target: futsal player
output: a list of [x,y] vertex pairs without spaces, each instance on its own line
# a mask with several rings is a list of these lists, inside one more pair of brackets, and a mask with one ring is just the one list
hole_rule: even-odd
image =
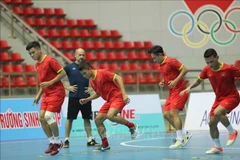
[[38,78],[40,85],[40,89],[36,97],[34,98],[33,105],[38,103],[42,95],[42,99],[40,109],[40,120],[42,128],[48,138],[50,143],[48,149],[44,152],[47,154],[56,155],[61,149],[64,146],[59,137],[59,131],[58,126],[54,118],[55,113],[60,113],[62,104],[63,104],[65,96],[65,90],[61,80],[66,74],[62,67],[53,57],[43,54],[40,45],[37,41],[34,41],[27,44],[26,50],[30,53],[29,54],[33,59],[33,60],[37,61],[35,65],[38,76]]
[[106,134],[106,129],[103,123],[107,118],[111,121],[124,125],[126,125],[130,130],[131,135],[132,139],[135,139],[138,133],[138,125],[128,121],[120,116],[118,116],[118,112],[119,114],[125,106],[125,105],[129,103],[130,101],[127,94],[126,94],[122,78],[118,75],[114,73],[104,69],[99,69],[97,70],[93,69],[89,63],[82,61],[79,65],[79,70],[86,78],[90,79],[90,82],[92,87],[95,91],[95,93],[89,97],[80,99],[80,104],[85,104],[92,100],[96,99],[101,96],[106,102],[103,105],[100,109],[95,119],[95,123],[97,127],[99,135],[100,136],[102,141],[102,145],[96,149],[102,151],[109,150],[110,148]]
[[162,79],[159,84],[160,87],[168,86],[167,87],[169,91],[169,94],[164,105],[164,118],[176,129],[176,133],[177,137],[175,143],[168,148],[172,149],[181,148],[186,145],[190,138],[191,138],[191,134],[186,134],[186,133],[182,127],[182,122],[179,116],[179,112],[183,110],[188,98],[188,94],[186,93],[182,96],[179,95],[182,90],[186,89],[186,85],[185,81],[183,77],[185,76],[188,71],[188,69],[180,62],[174,58],[169,57],[165,55],[162,47],[158,45],[156,45],[151,48],[148,52],[151,56],[154,62],[159,64],[159,70],[162,77]]
[[210,82],[214,92],[216,96],[214,104],[212,106],[210,113],[210,120],[209,124],[210,130],[210,134],[213,141],[214,145],[210,150],[206,151],[206,154],[211,154],[222,153],[223,151],[220,141],[219,136],[218,123],[221,122],[227,129],[229,133],[227,142],[226,146],[231,146],[236,140],[238,134],[238,130],[234,130],[228,119],[226,115],[238,106],[240,102],[240,97],[235,85],[234,80],[235,77],[240,77],[240,69],[236,68],[235,66],[224,63],[219,61],[219,57],[217,53],[214,49],[210,48],[205,51],[204,56],[205,61],[207,64],[201,72],[197,79],[188,87],[179,94],[183,95],[189,93],[191,89],[197,87],[203,80],[208,78]]

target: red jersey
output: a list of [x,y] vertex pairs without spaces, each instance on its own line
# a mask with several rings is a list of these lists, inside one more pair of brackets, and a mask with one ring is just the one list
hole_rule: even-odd
[[[45,55],[42,61],[40,62],[36,62],[35,66],[38,74],[38,77],[39,83],[45,82],[49,81],[53,79],[57,76],[59,72],[63,70],[62,66],[56,61],[53,57]],[[58,94],[66,96],[65,95],[65,90],[63,85],[61,81],[59,81],[55,83],[46,88],[43,88],[43,89],[45,96],[48,95],[54,95]]]
[[[164,80],[165,85],[168,86],[169,81],[172,81],[178,77],[181,71],[181,69],[183,66],[183,64],[178,61],[174,58],[168,57],[167,56],[159,66],[159,69],[160,73]],[[168,87],[169,91],[174,91],[176,90],[180,91],[186,88],[186,85],[183,77],[176,85],[175,87],[171,88]]]
[[198,78],[201,80],[208,78],[211,84],[216,96],[216,99],[221,100],[222,100],[227,97],[239,97],[239,94],[236,88],[234,80],[234,77],[240,77],[240,69],[239,69],[234,66],[222,63],[222,65],[219,70],[214,70],[208,66],[205,67],[201,72]]
[[111,101],[111,99],[122,94],[121,90],[120,89],[115,83],[113,80],[116,75],[116,74],[107,70],[103,69],[98,69],[100,70],[97,70],[96,74],[94,78],[95,79],[90,79],[90,82],[92,87],[96,92],[97,93],[105,100],[109,102]]

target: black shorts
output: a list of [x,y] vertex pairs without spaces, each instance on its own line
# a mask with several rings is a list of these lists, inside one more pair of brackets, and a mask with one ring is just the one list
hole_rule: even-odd
[[71,120],[77,119],[77,115],[78,115],[80,109],[82,115],[82,119],[92,119],[92,110],[91,101],[83,105],[80,104],[79,101],[81,99],[77,98],[69,98],[68,104],[67,119],[73,119]]

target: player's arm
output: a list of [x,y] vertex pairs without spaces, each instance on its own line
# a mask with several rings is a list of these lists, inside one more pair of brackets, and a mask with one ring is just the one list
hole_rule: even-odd
[[66,73],[64,69],[63,68],[59,70],[57,76],[53,79],[50,81],[49,80],[50,84],[50,85],[55,83],[59,81],[66,76]]
[[177,83],[179,81],[187,74],[188,70],[183,64],[180,68],[180,72],[181,71],[177,78],[175,80]]
[[87,102],[91,101],[100,97],[98,94],[98,93],[95,92],[94,94],[87,98],[83,98],[79,100],[79,103],[82,104],[82,105],[87,103]]
[[117,81],[117,82],[122,93],[122,94],[126,94],[123,81],[122,77],[116,74],[115,73],[113,80],[113,81]]
[[200,83],[204,80],[203,79],[202,80],[199,76],[198,79],[194,81],[191,85],[184,90],[180,92],[180,95],[183,95],[184,93],[188,93],[192,90],[191,89],[196,87],[200,84],[202,84]]
[[41,86],[38,92],[38,93],[34,99],[33,103],[32,104],[33,106],[36,102],[37,105],[43,93],[43,88],[42,90]]

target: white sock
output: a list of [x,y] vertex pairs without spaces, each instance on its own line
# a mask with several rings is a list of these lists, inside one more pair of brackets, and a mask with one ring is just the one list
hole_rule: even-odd
[[214,144],[217,148],[221,148],[221,146],[219,138],[217,139],[213,139],[214,143]]
[[227,127],[226,127],[229,133],[232,134],[234,133],[234,130],[231,124]]
[[95,138],[93,137],[88,137],[88,142],[89,142],[93,141],[91,140]]
[[182,130],[177,130],[176,132],[177,136],[177,140],[182,141],[183,139]]
[[69,137],[65,137],[65,141],[69,140]]
[[184,128],[182,128],[182,135],[183,137],[186,136],[186,132]]
[[49,137],[48,139],[50,143],[54,144],[55,140],[54,142],[54,137],[52,136],[53,137]]
[[58,137],[54,137],[55,141],[56,144],[60,144],[61,143],[59,135]]

